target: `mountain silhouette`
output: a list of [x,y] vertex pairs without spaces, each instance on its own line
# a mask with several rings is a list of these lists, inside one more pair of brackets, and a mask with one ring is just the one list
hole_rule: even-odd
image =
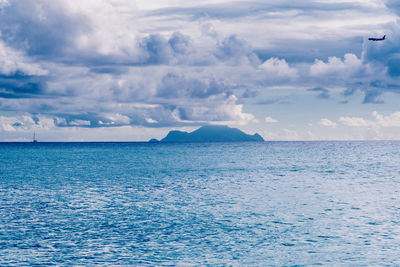
[[[264,140],[259,134],[249,135],[236,128],[231,128],[227,126],[204,126],[190,133],[182,131],[170,131],[166,137],[160,140],[160,142],[241,142],[252,141],[263,142]],[[148,142],[157,142],[157,139],[152,139]]]

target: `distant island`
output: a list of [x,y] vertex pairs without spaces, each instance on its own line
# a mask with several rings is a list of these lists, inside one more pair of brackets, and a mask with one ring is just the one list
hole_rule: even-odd
[[245,142],[249,141],[258,142],[263,142],[264,140],[258,133],[251,135],[247,134],[236,128],[231,128],[227,126],[204,126],[190,133],[182,131],[170,131],[166,137],[160,140],[152,139],[148,142]]

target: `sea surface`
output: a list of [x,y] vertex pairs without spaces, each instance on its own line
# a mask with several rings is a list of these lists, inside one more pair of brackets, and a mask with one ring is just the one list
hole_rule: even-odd
[[391,266],[400,264],[400,142],[303,142],[150,144],[146,143],[0,143],[0,266],[43,265],[120,266],[304,266],[320,265],[327,266]]

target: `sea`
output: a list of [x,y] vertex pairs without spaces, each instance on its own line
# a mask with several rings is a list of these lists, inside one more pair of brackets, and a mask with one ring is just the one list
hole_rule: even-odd
[[295,266],[400,266],[400,141],[350,141],[322,142],[177,143],[0,143],[0,266],[48,266]]

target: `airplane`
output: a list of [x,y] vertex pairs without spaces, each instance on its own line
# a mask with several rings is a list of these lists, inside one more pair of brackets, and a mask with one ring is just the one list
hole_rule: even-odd
[[368,40],[373,41],[384,41],[386,36],[385,34],[382,38],[368,38]]

